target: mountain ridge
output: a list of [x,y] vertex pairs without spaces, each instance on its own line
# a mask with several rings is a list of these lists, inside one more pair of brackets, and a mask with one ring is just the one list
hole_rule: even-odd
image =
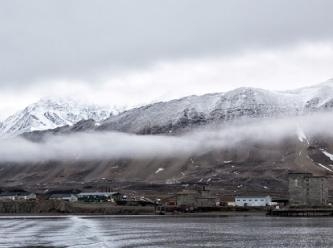
[[222,93],[213,93],[200,96],[191,96],[173,100],[166,102],[160,102],[129,110],[107,119],[96,129],[101,130],[111,130],[143,134],[167,133],[171,133],[188,126],[194,127],[216,122],[226,122],[235,120],[241,118],[262,118],[288,116],[300,115],[312,112],[327,110],[333,108],[333,83],[329,86],[315,86],[310,90],[306,88],[293,92],[288,91],[284,92],[278,92],[248,87],[238,88],[234,90]]
[[[90,106],[84,103],[75,104],[76,108],[83,111],[83,115],[74,110],[74,117],[60,117],[54,106],[68,107],[70,116],[72,111],[71,101],[53,101],[49,99],[42,99],[37,103],[30,105],[20,112],[6,119],[0,126],[0,134],[13,136],[31,132],[55,129],[60,132],[64,130],[70,131],[71,127],[82,130],[91,129],[98,131],[116,131],[141,134],[167,134],[186,131],[196,127],[214,123],[222,123],[244,118],[263,118],[300,115],[312,112],[329,110],[333,108],[333,80],[331,79],[323,83],[308,87],[285,91],[273,91],[249,87],[243,87],[220,93],[210,93],[202,95],[193,95],[167,101],[161,101],[123,111],[118,111],[111,108],[107,109],[94,105]],[[38,118],[29,109],[37,104],[47,105],[42,112],[43,116]],[[40,119],[46,119],[51,120],[52,124],[44,125],[39,123]],[[96,122],[92,128],[89,118]],[[47,110],[50,104],[51,111]]]

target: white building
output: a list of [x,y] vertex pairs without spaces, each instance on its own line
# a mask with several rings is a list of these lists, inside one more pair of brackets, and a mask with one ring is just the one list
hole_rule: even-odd
[[272,204],[272,200],[270,196],[238,196],[236,197],[235,198],[235,202],[236,206],[245,207],[245,206],[252,207],[270,206]]
[[75,202],[78,201],[78,197],[76,195],[72,194],[54,194],[52,195],[51,195],[49,199],[52,200],[59,200],[71,202]]

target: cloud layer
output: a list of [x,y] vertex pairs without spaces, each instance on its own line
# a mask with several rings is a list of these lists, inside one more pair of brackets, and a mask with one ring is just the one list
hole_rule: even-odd
[[333,121],[333,117],[332,113],[326,113],[286,119],[272,119],[260,121],[254,121],[244,122],[209,130],[197,130],[182,136],[143,136],[109,132],[105,133],[80,133],[64,136],[52,136],[41,143],[37,143],[31,142],[22,138],[17,138],[5,140],[0,140],[0,162],[18,162],[22,163],[52,160],[96,160],[113,159],[134,158],[138,159],[143,158],[164,158],[204,154],[209,151],[225,149],[235,149],[244,143],[249,144],[278,144],[286,138],[293,138],[297,142],[306,142],[304,135],[310,140],[312,136],[319,135],[325,135],[325,137],[333,137],[333,132],[330,125]]
[[0,84],[27,83],[37,79],[54,78],[91,78],[99,71],[107,68],[114,70],[121,68],[136,67],[160,61],[234,53],[242,51],[285,46],[301,42],[332,41],[333,32],[329,24],[333,22],[332,10],[333,2],[329,0],[292,0],[256,0],[250,1],[238,0],[230,1],[210,0],[206,1],[194,0],[185,0],[157,1],[153,0],[131,1],[127,0],[119,1],[98,0],[93,2],[85,0],[68,0],[50,1],[36,0],[28,1],[6,0],[1,2],[0,15]]
[[156,101],[164,101],[195,94],[199,95],[207,93],[221,92],[244,86],[278,90],[291,89],[311,85],[325,81],[333,76],[332,68],[333,64],[333,43],[322,43],[305,43],[287,48],[272,50],[249,51],[236,55],[205,57],[194,59],[181,59],[174,61],[159,62],[151,66],[134,70],[130,69],[125,72],[114,73],[112,77],[106,72],[99,74],[99,80],[94,84],[89,81],[64,79],[58,80],[49,80],[47,84],[43,81],[33,86],[21,87],[0,90],[0,115],[7,116],[46,96],[59,96],[82,97],[84,100],[103,105],[114,105],[122,107],[131,107],[150,103]]
[[331,11],[333,4],[332,0],[254,0],[250,1],[240,0],[227,1],[217,0],[172,0],[164,1],[148,0],[134,1],[98,0],[93,2],[88,0],[61,0],[53,1],[33,0],[29,1],[5,0],[0,2],[0,119],[49,94],[60,96],[67,95],[79,95],[104,104],[133,106],[159,100],[167,100],[187,95],[226,91],[241,86],[249,86],[283,90],[322,82],[332,77],[333,31],[330,25],[333,21]]

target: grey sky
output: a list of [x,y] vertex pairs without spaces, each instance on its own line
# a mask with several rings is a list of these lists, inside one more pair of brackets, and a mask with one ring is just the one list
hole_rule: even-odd
[[[151,71],[156,71],[156,66],[165,63],[172,66],[180,62],[183,67],[185,61],[202,61],[222,58],[223,62],[237,58],[249,53],[255,54],[264,51],[272,52],[283,61],[285,50],[291,54],[303,44],[314,44],[311,49],[315,50],[319,45],[323,53],[333,51],[333,17],[332,13],[333,1],[329,0],[214,0],[131,0],[97,0],[93,1],[79,0],[56,0],[52,1],[38,0],[23,1],[11,0],[1,0],[0,5],[0,89],[10,101],[15,102],[13,92],[20,90],[20,98],[32,99],[43,94],[35,88],[51,88],[57,83],[76,85],[73,81],[77,81],[81,86],[98,91],[98,87],[105,89],[106,83],[115,84],[114,79],[143,71],[145,75]],[[309,67],[300,64],[297,73],[291,70],[284,73],[297,75],[304,69],[304,79],[308,79],[315,83],[333,76],[333,72],[323,69],[319,62],[325,64],[333,62],[326,56],[314,59],[313,64],[317,65],[310,76],[306,75]],[[118,82],[116,86],[108,86],[115,95],[111,98],[116,99],[134,95],[136,90],[132,81]],[[245,80],[231,77],[215,77],[211,89],[221,91],[238,86]],[[160,90],[152,93],[149,97],[156,96],[162,98],[178,97],[177,93],[167,96],[172,90],[163,79],[153,76],[153,80]],[[252,78],[246,77],[256,87],[256,81],[267,80],[267,88],[277,88],[276,82],[263,78],[259,80],[257,74]],[[170,78],[170,82],[176,81],[184,89],[191,86],[182,81],[181,78]],[[280,75],[282,71],[272,72],[288,86],[292,78],[285,79]],[[186,90],[178,96],[190,93],[206,93],[207,89],[202,90],[196,87],[193,92]],[[202,85],[209,82],[202,74]],[[111,104],[125,104],[115,99]],[[297,86],[301,86],[303,78],[299,78]],[[228,79],[228,88],[222,84]],[[130,104],[143,102],[139,99]],[[114,93],[119,90],[119,94]]]

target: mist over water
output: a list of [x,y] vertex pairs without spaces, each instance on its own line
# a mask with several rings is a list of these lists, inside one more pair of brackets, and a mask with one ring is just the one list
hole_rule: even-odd
[[235,148],[243,142],[265,144],[277,144],[287,138],[302,139],[318,135],[333,137],[333,130],[330,126],[333,121],[333,113],[319,113],[306,116],[278,119],[249,120],[231,124],[226,124],[220,127],[205,129],[197,129],[185,134],[178,136],[156,135],[139,135],[111,132],[96,132],[76,133],[64,136],[62,135],[50,136],[40,143],[30,141],[21,137],[0,140],[0,162],[33,162],[53,160],[84,160],[107,159],[136,158],[162,158],[182,156],[188,156],[192,154],[200,155],[210,151],[218,149]]
[[74,247],[78,248],[101,247],[185,247],[232,247],[236,248],[251,247],[261,248],[274,247],[284,248],[305,247],[333,247],[333,239],[332,234],[333,218],[284,218],[259,216],[214,218],[190,217],[161,217],[155,216],[147,217],[143,216],[137,217],[103,217],[99,218],[89,217],[61,217],[40,219],[36,218],[0,218],[0,247]]

